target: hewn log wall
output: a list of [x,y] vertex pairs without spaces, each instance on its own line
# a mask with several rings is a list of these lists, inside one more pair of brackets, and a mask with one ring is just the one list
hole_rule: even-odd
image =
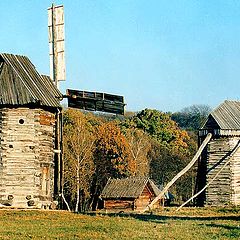
[[121,200],[113,199],[109,199],[104,201],[104,207],[106,210],[119,211],[129,211],[133,210],[134,204],[134,200],[132,199],[123,199],[125,200],[119,199]]
[[[105,199],[104,202],[104,208],[105,210],[116,211],[140,211],[147,207],[152,200],[153,200],[155,196],[151,191],[149,188],[149,186],[145,186],[141,195],[134,199],[133,198],[111,199]],[[160,206],[160,201],[158,201],[154,206],[154,208],[156,208]]]
[[135,209],[138,211],[140,211],[147,207],[151,202],[153,200],[154,196],[151,192],[147,186],[146,185],[141,195],[136,199],[135,204]]
[[[13,207],[41,207],[45,204],[44,201],[52,201],[53,189],[53,158],[54,136],[54,114],[40,109],[18,108],[4,108],[0,110],[1,142],[0,149],[1,153],[0,176],[0,203],[6,205],[10,205]],[[49,119],[44,122],[43,119]]]
[[[210,184],[206,190],[206,196],[205,205],[220,206],[230,204],[240,204],[240,158],[240,150],[234,156],[230,163],[223,169],[218,177]],[[213,139],[208,145],[207,160],[207,166],[206,183],[210,182],[217,173],[228,160],[231,152],[238,143],[239,138],[235,137],[222,137]]]
[[[232,192],[231,197],[231,204],[236,205],[240,205],[240,149],[238,149],[231,161],[231,183]],[[240,139],[239,137],[234,137],[236,138],[231,138],[229,141],[231,148],[233,148],[239,143]]]

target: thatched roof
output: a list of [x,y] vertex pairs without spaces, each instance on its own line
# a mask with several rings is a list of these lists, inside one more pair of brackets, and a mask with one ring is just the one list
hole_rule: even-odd
[[105,187],[104,188],[100,197],[103,199],[130,198],[138,198],[142,193],[145,187],[148,186],[154,195],[157,196],[160,192],[160,191],[156,185],[149,178],[139,177],[129,177],[131,178],[117,179],[109,179]]
[[8,54],[0,54],[0,106],[19,106],[28,105],[54,107],[60,108],[61,106],[59,102],[59,98],[63,95],[59,91],[53,84],[50,78],[45,77],[43,78],[37,71],[34,66],[31,62],[27,57],[23,56]]
[[232,130],[240,130],[240,102],[238,101],[232,101],[226,100],[210,113],[207,120],[202,129],[207,129],[211,128],[213,129]]

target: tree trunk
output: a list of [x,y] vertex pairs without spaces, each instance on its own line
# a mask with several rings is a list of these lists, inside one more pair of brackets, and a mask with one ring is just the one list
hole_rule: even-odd
[[80,163],[79,157],[78,155],[77,164],[77,170],[76,174],[77,176],[77,180],[76,189],[77,187],[76,192],[77,190],[76,194],[77,192],[76,196],[77,194],[76,199],[75,212],[78,212],[79,208],[80,192],[80,179],[79,175],[80,169],[80,165],[79,167]]
[[64,195],[62,191],[61,196],[62,198],[67,207],[68,211],[71,212],[71,210],[67,201],[66,200]]

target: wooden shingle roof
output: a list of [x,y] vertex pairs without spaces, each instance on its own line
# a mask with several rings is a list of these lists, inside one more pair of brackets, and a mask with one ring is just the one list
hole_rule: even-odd
[[49,77],[51,76],[45,75],[41,75],[41,77],[42,77],[44,81],[44,85],[49,89],[51,89],[51,93],[56,97],[60,99],[64,96],[62,94],[54,84],[51,78]]
[[117,179],[109,179],[101,194],[101,198],[105,199],[128,198],[138,198],[141,194],[146,186],[150,186],[151,189],[155,195],[156,197],[160,192],[160,191],[156,185],[148,178],[140,177],[129,177],[131,178]]
[[33,104],[39,106],[43,106],[60,108],[61,106],[58,98],[61,98],[62,95],[56,87],[52,83],[50,78],[42,77],[37,71],[34,66],[28,58],[24,56],[8,54],[0,54],[0,106],[20,106],[24,105]]
[[240,102],[238,101],[234,101],[226,100],[210,113],[208,118],[202,129],[207,129],[212,128],[216,129],[216,128],[224,130],[240,130]]

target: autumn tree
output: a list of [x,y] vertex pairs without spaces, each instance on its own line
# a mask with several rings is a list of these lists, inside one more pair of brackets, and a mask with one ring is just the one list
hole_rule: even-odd
[[95,177],[93,189],[93,208],[95,208],[98,197],[100,194],[107,181],[109,177],[116,178],[120,178],[129,176],[135,173],[136,168],[136,164],[131,156],[129,145],[124,135],[122,134],[120,129],[115,122],[111,121],[112,122],[106,122],[101,125],[97,128],[96,141],[96,147],[94,153],[95,165],[96,169],[94,175]]
[[[148,151],[148,155],[150,166],[150,170],[149,174],[160,186],[160,184],[164,185],[174,177],[191,159],[196,149],[195,142],[191,139],[186,131],[180,129],[175,121],[172,120],[170,114],[161,112],[156,110],[145,109],[134,116],[126,120],[122,125],[126,128],[132,128],[139,129],[147,133],[152,137],[150,150]],[[178,194],[182,195],[184,193],[179,191],[178,190]],[[190,185],[189,191],[190,193],[192,188]]]
[[[64,192],[70,203],[71,208],[78,212],[88,208],[96,209],[99,196],[109,177],[110,178],[120,178],[134,175],[139,176],[149,176],[159,184],[165,184],[183,168],[190,160],[196,149],[196,145],[189,136],[187,132],[180,129],[176,123],[171,118],[171,114],[164,113],[156,110],[146,109],[134,115],[132,114],[125,118],[118,118],[114,120],[112,116],[98,115],[89,114],[74,110],[65,110],[64,115],[64,174],[65,178],[64,185]],[[188,190],[187,183],[191,182],[191,172],[185,176],[184,181],[177,183],[176,191],[182,198],[191,191],[191,185]]]
[[140,129],[149,134],[153,139],[157,140],[160,144],[177,151],[187,151],[187,141],[189,137],[186,131],[180,130],[175,121],[171,120],[170,114],[164,113],[157,110],[145,109],[131,118],[127,119],[123,124],[126,128],[135,128]]
[[64,152],[64,191],[68,198],[72,207],[74,206],[74,211],[76,212],[84,210],[90,197],[90,189],[92,181],[92,177],[95,169],[94,165],[93,154],[95,147],[95,129],[93,126],[96,122],[95,118],[91,115],[86,115],[79,111],[70,109],[64,112],[63,140]]
[[146,133],[142,130],[134,128],[130,128],[124,130],[125,135],[127,139],[130,151],[130,155],[134,162],[136,167],[135,174],[137,176],[148,176],[149,174],[149,162],[148,153],[151,147],[151,140],[148,134]]
[[[175,176],[189,163],[196,151],[197,146],[193,139],[189,139],[188,146],[188,151],[182,152],[177,151],[167,147],[160,144],[155,140],[152,141],[151,149],[149,152],[149,158],[151,159],[150,164],[150,174],[151,178],[155,180],[155,182],[161,185],[165,185]],[[194,191],[196,175],[197,171],[196,170],[197,165],[194,165],[192,169],[191,169],[181,177],[171,189],[175,195],[176,200],[182,200],[187,199],[191,197]]]

